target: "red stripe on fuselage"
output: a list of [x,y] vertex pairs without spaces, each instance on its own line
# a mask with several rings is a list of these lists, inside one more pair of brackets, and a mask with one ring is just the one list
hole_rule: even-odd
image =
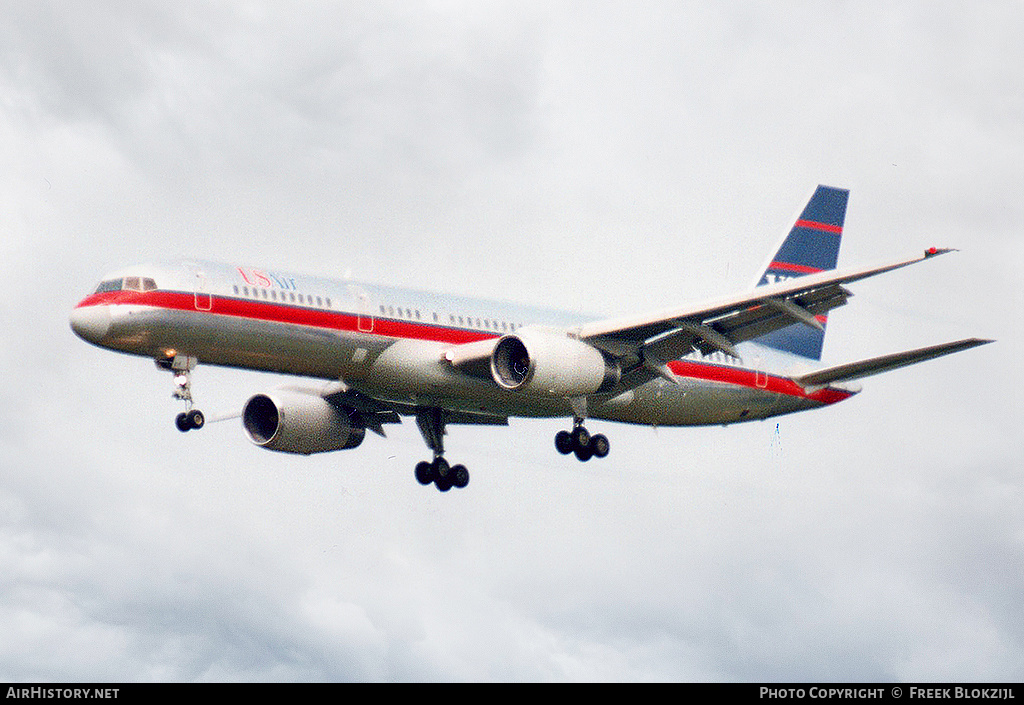
[[289,324],[370,334],[385,337],[413,339],[458,344],[498,337],[499,333],[446,327],[435,324],[373,317],[373,331],[364,331],[359,328],[358,314],[291,305],[279,302],[201,295],[199,300],[205,308],[197,310],[195,294],[191,293],[164,291],[141,292],[129,291],[115,291],[91,295],[79,303],[78,307],[98,305],[134,305],[207,314],[223,315]]
[[[143,292],[129,291],[114,291],[90,295],[81,301],[77,307],[104,305],[133,305],[206,314],[222,315],[397,338],[459,344],[500,337],[498,333],[455,328],[432,324],[374,317],[372,333],[358,328],[359,318],[356,314],[245,299],[213,296],[209,299],[210,309],[197,310],[195,293],[160,291]],[[832,388],[828,388],[809,394],[791,379],[742,368],[685,360],[668,362],[669,369],[678,376],[763,390],[786,395],[807,398],[826,405],[847,399],[852,393]],[[206,295],[202,295],[202,304],[207,304]]]
[[832,388],[828,388],[809,394],[800,386],[788,378],[748,369],[687,360],[677,360],[666,363],[674,375],[763,390],[785,395],[807,398],[825,404],[831,404],[849,398],[852,393]]
[[815,221],[805,220],[796,220],[795,227],[811,229],[817,230],[834,234],[842,234],[842,226],[828,224]]

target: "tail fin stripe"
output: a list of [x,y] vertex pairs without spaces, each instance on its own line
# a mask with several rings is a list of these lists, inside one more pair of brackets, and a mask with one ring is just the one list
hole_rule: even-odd
[[811,267],[818,271],[834,269],[837,261],[841,237],[829,235],[825,238],[820,237],[819,232],[800,228],[792,228],[788,238],[775,254],[772,262],[780,262],[805,267]]
[[768,268],[768,271],[777,270],[807,274],[817,273],[825,270],[820,268],[779,261],[772,261]]
[[796,221],[794,227],[804,228],[822,231],[834,234],[841,235],[843,230],[842,225],[837,225],[801,219]]

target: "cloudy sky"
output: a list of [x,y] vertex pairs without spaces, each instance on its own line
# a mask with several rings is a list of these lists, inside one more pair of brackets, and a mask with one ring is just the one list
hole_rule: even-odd
[[[1024,198],[1024,10],[1018,2],[339,2],[321,4],[0,0],[0,633],[0,680],[1014,680],[1024,680],[1024,455],[1020,425]],[[506,429],[451,428],[447,454],[474,474],[469,489],[443,494],[415,483],[411,468],[429,453],[409,422],[353,450],[301,459],[252,447],[234,419],[183,436],[175,429],[171,379],[147,361],[92,348],[70,333],[67,313],[106,271],[131,263],[186,255],[537,303],[607,314],[643,311],[743,288],[818,182],[852,188],[840,263],[869,264],[943,245],[962,252],[855,285],[855,299],[831,316],[824,357],[829,364],[976,335],[999,343],[865,381],[862,395],[826,410],[730,428],[653,429],[591,423],[613,441],[610,457],[583,465],[554,453],[552,438],[564,420],[515,421]],[[237,411],[248,396],[284,383],[276,376],[200,367],[193,379],[199,406],[212,415]]]

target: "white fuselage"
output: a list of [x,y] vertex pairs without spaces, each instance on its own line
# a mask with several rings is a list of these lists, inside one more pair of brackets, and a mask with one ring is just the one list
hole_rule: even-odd
[[[121,286],[103,286],[80,302],[72,315],[72,326],[80,336],[96,345],[159,360],[184,355],[211,364],[344,381],[346,385],[376,399],[421,407],[437,407],[503,416],[573,416],[574,410],[568,399],[504,389],[487,376],[468,374],[445,363],[445,353],[456,345],[491,339],[539,326],[568,330],[585,322],[580,317],[556,311],[404,289],[205,262],[138,266],[111,274],[104,282],[121,282]],[[708,356],[690,355],[668,363],[673,382],[660,377],[625,392],[587,397],[588,417],[651,425],[724,424],[768,417],[818,407],[848,398],[855,391],[834,386],[807,392],[784,374],[768,371],[772,353],[749,342],[738,347],[745,361],[718,353]]]

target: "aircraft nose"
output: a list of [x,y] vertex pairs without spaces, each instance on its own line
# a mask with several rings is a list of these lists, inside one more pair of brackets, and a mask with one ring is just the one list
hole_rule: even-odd
[[101,341],[109,331],[111,322],[109,311],[106,306],[98,305],[96,306],[82,306],[74,309],[70,316],[70,326],[77,335],[88,342],[97,343]]

